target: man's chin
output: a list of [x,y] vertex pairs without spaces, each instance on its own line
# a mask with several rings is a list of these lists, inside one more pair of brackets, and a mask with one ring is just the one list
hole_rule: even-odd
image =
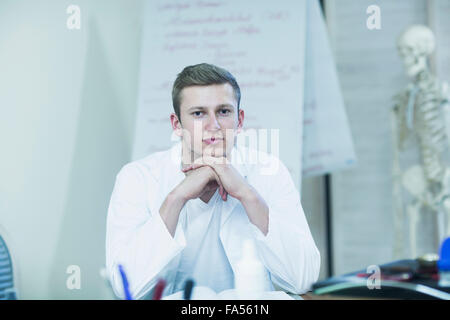
[[203,148],[203,152],[202,154],[203,156],[208,155],[206,156],[221,157],[226,157],[227,153],[226,148],[225,150],[224,146],[223,146],[220,145],[212,147],[210,146]]
[[[223,156],[228,157],[229,153],[227,153],[226,148],[223,146],[218,146],[213,148],[215,149],[211,149],[211,146],[206,146],[201,149],[201,151],[197,149],[186,147],[188,148],[186,151],[191,154],[191,158],[189,161],[189,156],[186,156],[185,160],[184,160],[187,164],[187,162],[192,163],[190,162],[197,160],[195,159],[201,158],[205,156],[221,157]],[[229,152],[231,153],[231,149]]]

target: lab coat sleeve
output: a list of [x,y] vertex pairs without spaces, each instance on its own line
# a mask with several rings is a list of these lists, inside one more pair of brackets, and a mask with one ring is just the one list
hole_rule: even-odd
[[122,280],[118,268],[118,264],[122,264],[127,276],[132,297],[136,299],[142,298],[152,290],[160,277],[166,277],[168,272],[170,272],[169,265],[172,259],[185,247],[186,243],[183,232],[178,227],[174,237],[172,237],[158,212],[150,212],[147,203],[148,192],[156,187],[156,181],[142,168],[136,164],[132,163],[123,167],[117,176],[108,211],[106,237],[106,264],[112,286],[117,296],[123,298],[123,291]]
[[313,283],[317,281],[320,269],[320,254],[311,235],[301,204],[299,194],[285,165],[279,160],[279,169],[277,173],[271,176],[267,176],[270,186],[266,186],[265,190],[271,190],[264,197],[269,208],[269,219],[268,232],[265,236],[257,227],[250,223],[260,256],[271,276],[272,282],[286,291],[297,294],[302,294],[310,290]]

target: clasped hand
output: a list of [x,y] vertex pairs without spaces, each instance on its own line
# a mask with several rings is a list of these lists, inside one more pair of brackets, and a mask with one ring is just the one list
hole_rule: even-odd
[[235,198],[240,200],[248,188],[247,182],[231,164],[226,157],[222,157],[204,156],[197,159],[190,165],[185,166],[182,170],[186,175],[185,181],[189,185],[187,197],[189,199],[197,198],[204,190],[208,185],[211,186],[219,187],[219,193],[225,202],[228,194]]

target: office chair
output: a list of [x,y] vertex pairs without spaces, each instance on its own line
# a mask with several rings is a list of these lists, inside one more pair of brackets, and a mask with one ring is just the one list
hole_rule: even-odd
[[12,260],[4,239],[0,236],[0,300],[17,300],[16,291],[14,287]]

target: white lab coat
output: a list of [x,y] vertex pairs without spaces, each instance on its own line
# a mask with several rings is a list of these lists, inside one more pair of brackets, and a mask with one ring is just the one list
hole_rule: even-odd
[[[166,197],[185,177],[180,170],[181,142],[168,150],[152,154],[140,160],[129,163],[122,168],[117,176],[108,211],[106,242],[106,264],[116,296],[123,297],[122,281],[117,267],[119,263],[123,265],[128,277],[132,296],[137,299],[145,298],[151,295],[158,279],[163,277],[167,284],[164,294],[172,294],[174,280],[180,260],[180,254],[186,245],[182,221],[179,220],[174,237],[170,235],[159,213],[159,209]],[[285,165],[276,157],[242,147],[235,147],[232,152],[232,163],[237,170],[258,192],[266,202],[269,208],[269,222],[268,233],[265,237],[262,232],[250,222],[240,201],[230,196],[223,202],[220,232],[220,238],[233,271],[240,257],[242,244],[247,237],[255,240],[259,256],[266,268],[266,289],[273,289],[272,283],[290,293],[301,294],[307,292],[318,278],[320,266],[320,254],[311,235],[300,201],[299,194]],[[260,163],[250,163],[244,159],[255,159],[255,157],[264,161],[264,165]],[[273,173],[267,174],[269,168],[279,168]],[[212,260],[205,268],[215,267]]]

